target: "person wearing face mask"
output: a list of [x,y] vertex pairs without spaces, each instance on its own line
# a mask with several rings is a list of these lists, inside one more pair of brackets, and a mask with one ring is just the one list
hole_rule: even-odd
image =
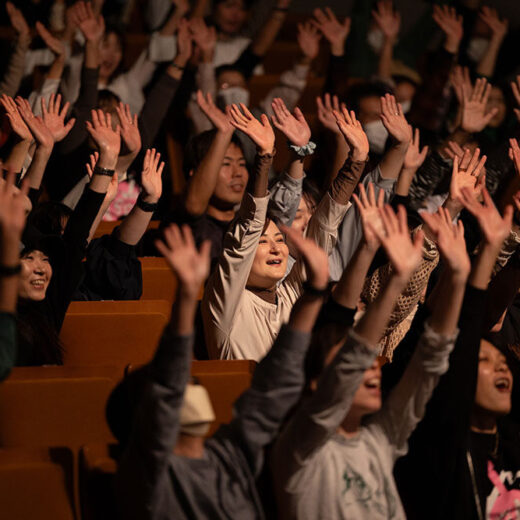
[[510,431],[502,420],[510,413],[513,381],[505,346],[498,335],[488,333],[484,326],[487,322],[487,288],[498,255],[511,227],[512,210],[509,206],[501,217],[486,191],[483,192],[484,204],[479,203],[467,189],[462,189],[462,198],[465,208],[477,219],[482,236],[479,252],[473,264],[466,289],[459,323],[460,333],[450,360],[450,367],[435,390],[425,417],[410,440],[410,451],[396,468],[396,479],[409,519],[514,518],[518,513],[520,454],[518,448],[518,424]]
[[326,254],[311,241],[300,238],[297,242],[301,256],[305,258],[310,285],[299,299],[271,351],[256,367],[250,386],[234,404],[233,418],[229,424],[223,425],[210,437],[205,437],[215,417],[207,391],[189,376],[194,332],[194,317],[200,288],[209,272],[209,243],[203,243],[197,252],[189,227],[178,228],[174,225],[165,230],[165,241],[157,244],[179,282],[171,319],[165,330],[150,365],[130,374],[112,393],[107,406],[108,422],[122,449],[116,479],[116,499],[120,517],[132,520],[211,518],[265,519],[266,515],[256,485],[264,460],[264,450],[272,441],[289,411],[299,399],[304,380],[302,368],[313,324],[319,312],[328,278]]
[[448,359],[457,334],[457,321],[469,266],[462,233],[447,226],[446,235],[453,241],[444,252],[451,265],[444,273],[442,299],[434,307],[427,326],[418,343],[416,355],[411,361],[397,388],[382,404],[381,397],[381,371],[375,346],[381,337],[398,296],[419,264],[423,237],[421,232],[412,242],[406,221],[406,211],[400,206],[397,216],[388,205],[366,223],[367,244],[376,243],[375,247],[362,248],[333,294],[337,305],[343,305],[345,320],[350,312],[351,317],[372,258],[381,242],[392,265],[392,273],[382,291],[353,329],[331,343],[314,343],[313,347],[321,352],[310,351],[315,362],[321,358],[321,364],[307,366],[316,376],[307,382],[309,391],[278,437],[272,453],[271,464],[280,517],[290,519],[338,518],[376,519],[406,519],[392,473],[395,460],[406,451],[407,440],[423,414],[433,389],[448,366]]
[[[286,278],[288,249],[283,232],[292,240],[298,234],[288,228],[280,229],[267,215],[268,198],[267,189],[267,174],[273,157],[274,133],[267,117],[263,115],[260,123],[243,105],[241,113],[237,105],[230,108],[233,126],[244,132],[255,142],[257,149],[256,163],[236,220],[226,235],[223,252],[215,269],[207,284],[201,307],[207,347],[211,358],[232,359],[261,359],[270,349],[283,323],[287,321],[292,307],[305,286],[305,275],[302,258],[298,260]],[[329,254],[336,239],[337,228],[347,210],[350,197],[364,168],[368,152],[368,142],[359,122],[346,111],[342,114],[337,114],[343,125],[351,147],[350,155],[320,203],[309,223],[307,237],[313,239]],[[275,125],[290,135],[285,126],[292,126],[292,118],[280,120],[277,116]]]

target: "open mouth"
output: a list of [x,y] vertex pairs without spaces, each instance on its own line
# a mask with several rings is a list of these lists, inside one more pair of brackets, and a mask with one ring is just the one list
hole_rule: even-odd
[[505,377],[502,377],[495,380],[495,387],[501,392],[509,393],[511,390],[511,383],[510,379]]
[[34,280],[30,282],[31,286],[36,289],[40,290],[44,289],[45,285],[45,281],[41,279],[37,279],[39,280]]
[[378,377],[374,377],[369,379],[365,382],[365,386],[370,389],[375,389],[379,390],[381,386],[381,379]]
[[272,259],[274,260],[269,260],[267,261],[267,265],[274,265],[276,266],[281,265],[282,261],[281,259]]
[[236,183],[238,184],[231,184],[230,187],[233,191],[238,192],[243,191],[244,187],[244,184],[240,183],[241,184]]

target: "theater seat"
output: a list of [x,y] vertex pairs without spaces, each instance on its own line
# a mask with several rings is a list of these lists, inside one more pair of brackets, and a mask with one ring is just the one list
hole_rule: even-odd
[[173,302],[177,285],[177,281],[173,273],[167,264],[165,259],[161,257],[139,257],[142,266],[143,286],[143,293],[140,300],[164,300]]
[[[107,234],[111,234],[114,229],[121,224],[122,220],[117,220],[115,221],[102,221],[97,228],[93,238],[98,238],[102,236]],[[155,221],[155,220],[150,222],[147,229],[158,229],[159,225],[159,221]]]
[[64,365],[106,365],[125,366],[130,363],[146,363],[151,359],[163,330],[169,319],[171,308],[171,302],[161,300],[73,302],[68,310],[61,333],[61,338],[65,347]]
[[47,449],[0,449],[0,515],[2,519],[17,520],[74,520],[74,508],[67,480],[67,473],[64,467],[52,460]]

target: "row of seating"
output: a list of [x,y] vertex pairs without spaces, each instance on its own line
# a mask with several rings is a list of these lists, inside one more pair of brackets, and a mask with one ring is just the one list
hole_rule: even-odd
[[[111,496],[111,481],[116,468],[117,446],[104,418],[107,397],[129,367],[99,365],[94,367],[79,367],[75,366],[15,368],[8,379],[0,385],[0,505],[2,518],[56,520],[114,518],[113,509],[107,501]],[[192,374],[208,389],[215,411],[216,418],[209,435],[221,424],[229,422],[232,415],[232,403],[248,387],[255,364],[251,361],[193,361]]]

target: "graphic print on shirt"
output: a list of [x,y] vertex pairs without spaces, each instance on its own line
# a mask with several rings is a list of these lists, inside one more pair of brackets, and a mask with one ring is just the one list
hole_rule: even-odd
[[488,460],[488,477],[494,486],[486,502],[486,508],[487,518],[491,520],[520,520],[520,470],[514,476],[512,471],[502,471],[498,474],[492,462]]
[[[388,482],[387,478],[383,475],[383,488],[378,486],[375,490],[367,483],[361,474],[356,471],[353,467],[346,463],[346,467],[343,476],[345,486],[343,493],[346,505],[356,504],[368,510],[376,511],[382,515],[390,519],[395,517],[397,508],[396,505],[396,499]],[[371,465],[370,470],[372,474],[377,474],[380,470]]]

